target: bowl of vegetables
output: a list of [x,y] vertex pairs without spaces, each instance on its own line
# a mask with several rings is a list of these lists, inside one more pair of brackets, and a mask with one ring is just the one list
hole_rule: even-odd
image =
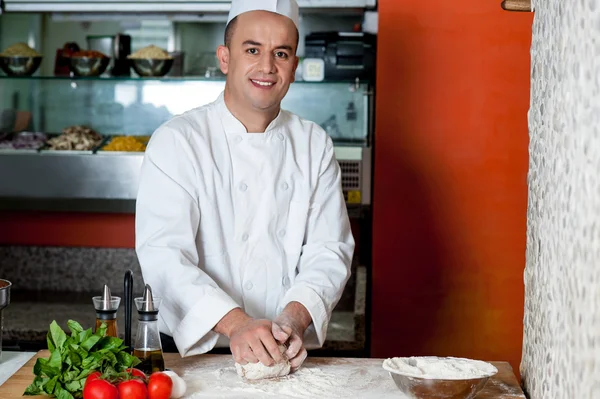
[[135,72],[142,77],[161,77],[166,75],[170,70],[174,62],[174,58],[166,51],[154,45],[150,45],[141,49],[130,55],[128,57]]
[[110,61],[110,57],[108,57],[102,53],[97,51],[79,51],[72,54],[69,61],[69,68],[74,75],[87,77],[94,76],[99,76],[104,73]]
[[39,53],[24,43],[17,43],[10,46],[0,53],[0,67],[8,76],[31,76],[38,70],[43,58]]

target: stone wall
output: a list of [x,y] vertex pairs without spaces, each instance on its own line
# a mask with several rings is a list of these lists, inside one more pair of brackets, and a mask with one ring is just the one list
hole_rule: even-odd
[[529,118],[530,130],[530,151],[527,262],[525,274],[526,301],[523,357],[521,368],[525,388],[532,399],[600,399],[600,2],[593,0],[540,0],[534,3],[535,17],[533,29],[531,106]]

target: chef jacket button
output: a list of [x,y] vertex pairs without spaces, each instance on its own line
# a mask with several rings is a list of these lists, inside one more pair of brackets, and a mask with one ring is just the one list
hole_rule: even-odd
[[283,183],[282,183],[281,187],[284,191],[288,189],[289,187],[289,185],[285,182]]
[[250,236],[246,233],[245,232],[242,236],[242,240],[245,241],[247,241],[249,237]]
[[242,137],[240,136],[236,136],[235,138],[235,142],[238,143],[240,143],[242,141]]
[[246,281],[244,288],[245,286],[245,289],[249,291],[250,290],[254,287],[253,286],[252,282],[248,281],[247,283]]
[[282,282],[284,286],[288,286],[290,283],[290,279],[288,277],[284,277],[282,281]]
[[286,235],[286,231],[284,230],[280,230],[279,232],[279,236],[282,237],[284,237]]
[[248,187],[247,186],[245,183],[241,183],[239,186],[239,189],[242,191],[246,191]]
[[280,133],[276,136],[278,137],[280,141],[283,141],[284,139],[284,137],[282,133]]

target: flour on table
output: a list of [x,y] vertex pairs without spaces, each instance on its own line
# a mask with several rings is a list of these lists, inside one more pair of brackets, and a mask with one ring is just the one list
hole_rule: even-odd
[[284,354],[287,348],[283,345],[279,345],[279,349],[284,358],[284,360],[272,366],[266,366],[260,362],[256,363],[249,363],[242,365],[236,362],[235,365],[237,373],[240,377],[246,378],[248,380],[255,380],[276,378],[286,376],[290,373],[291,367],[290,362]]
[[384,369],[391,372],[413,377],[428,379],[447,379],[454,380],[487,377],[495,374],[499,371],[492,365],[485,362],[475,360],[449,357],[445,358],[435,357],[418,357],[396,358],[386,359],[383,365]]
[[223,367],[223,362],[206,361],[200,366],[194,369],[186,370],[183,376],[188,385],[188,394],[184,399],[223,398],[231,399],[266,398],[290,399],[303,398],[326,398],[330,399],[341,398],[379,399],[390,396],[396,399],[407,399],[394,384],[387,372],[381,368],[381,363],[367,368],[358,365],[352,360],[341,359],[323,364],[324,360],[314,359],[297,371],[286,376],[274,379],[250,380],[240,378],[232,361],[231,367]]

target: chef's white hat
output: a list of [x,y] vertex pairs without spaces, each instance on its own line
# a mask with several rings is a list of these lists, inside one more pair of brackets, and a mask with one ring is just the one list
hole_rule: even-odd
[[296,0],[232,0],[227,24],[237,16],[243,13],[251,11],[260,10],[273,12],[290,18],[295,24],[297,29],[299,29],[299,8]]

